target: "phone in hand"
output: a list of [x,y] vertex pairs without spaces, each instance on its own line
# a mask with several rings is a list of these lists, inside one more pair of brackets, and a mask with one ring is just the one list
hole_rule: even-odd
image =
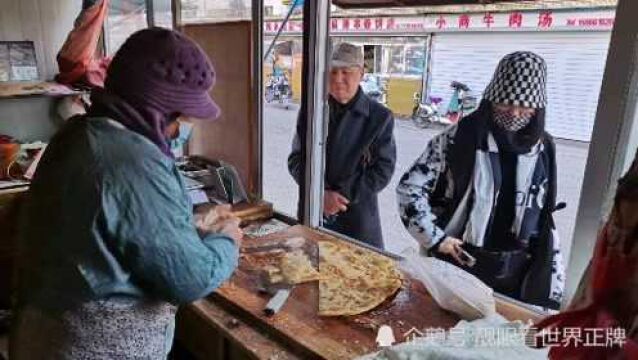
[[476,259],[471,255],[467,252],[465,250],[461,249],[459,255],[459,256],[462,261],[463,265],[467,266],[468,267],[473,267],[476,263]]

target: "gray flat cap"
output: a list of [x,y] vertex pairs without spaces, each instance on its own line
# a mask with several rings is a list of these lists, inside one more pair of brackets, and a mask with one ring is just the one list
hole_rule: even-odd
[[364,66],[364,60],[363,51],[362,47],[348,43],[343,42],[336,45],[332,53],[330,65],[331,68],[338,67],[352,67],[357,66],[363,68]]

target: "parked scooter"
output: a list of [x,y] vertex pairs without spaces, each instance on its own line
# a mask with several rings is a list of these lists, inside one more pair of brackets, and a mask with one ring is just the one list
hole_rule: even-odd
[[281,75],[277,76],[271,75],[271,76],[266,85],[265,92],[265,99],[267,103],[278,102],[284,104],[286,104],[286,108],[288,108],[288,104],[292,98],[292,90],[289,82],[285,75]]
[[429,127],[432,123],[439,123],[443,122],[441,117],[438,111],[438,105],[443,99],[439,97],[428,97],[427,101],[424,103],[421,102],[421,93],[415,92],[413,96],[414,106],[411,117],[413,121],[416,126],[421,128],[425,128]]
[[466,84],[455,81],[453,81],[450,86],[454,89],[454,91],[449,103],[446,117],[450,123],[456,123],[466,115],[474,110],[478,105],[478,99],[473,96],[469,96],[470,89]]
[[454,89],[447,111],[444,115],[439,112],[439,108],[442,98],[430,96],[423,104],[421,101],[421,94],[417,92],[413,95],[414,105],[412,116],[413,123],[421,128],[425,128],[436,123],[447,125],[453,124],[457,122],[466,115],[478,107],[478,98],[469,95],[470,89],[467,85],[453,80],[450,86]]

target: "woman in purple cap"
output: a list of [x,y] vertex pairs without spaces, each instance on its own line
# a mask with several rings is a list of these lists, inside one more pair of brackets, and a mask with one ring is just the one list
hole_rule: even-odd
[[11,353],[13,359],[86,359],[165,358],[172,344],[176,305],[205,297],[231,275],[237,263],[238,245],[242,235],[237,218],[225,214],[212,223],[194,225],[191,206],[171,154],[166,133],[169,126],[180,116],[207,119],[216,119],[220,111],[207,93],[215,81],[215,73],[206,55],[193,41],[174,31],[156,28],[138,31],[128,39],[116,55],[108,71],[104,90],[94,91],[88,115],[71,119],[51,141],[35,173],[24,215],[20,239],[19,284]]

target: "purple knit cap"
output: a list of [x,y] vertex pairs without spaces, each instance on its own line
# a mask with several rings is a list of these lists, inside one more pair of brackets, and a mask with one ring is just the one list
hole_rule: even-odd
[[118,51],[109,67],[105,84],[105,91],[118,95],[137,108],[148,107],[169,117],[175,115],[183,115],[200,119],[216,119],[221,111],[210,96],[208,92],[214,84],[216,75],[213,67],[204,51],[192,40],[178,32],[161,28],[151,28],[139,31],[130,36]]

